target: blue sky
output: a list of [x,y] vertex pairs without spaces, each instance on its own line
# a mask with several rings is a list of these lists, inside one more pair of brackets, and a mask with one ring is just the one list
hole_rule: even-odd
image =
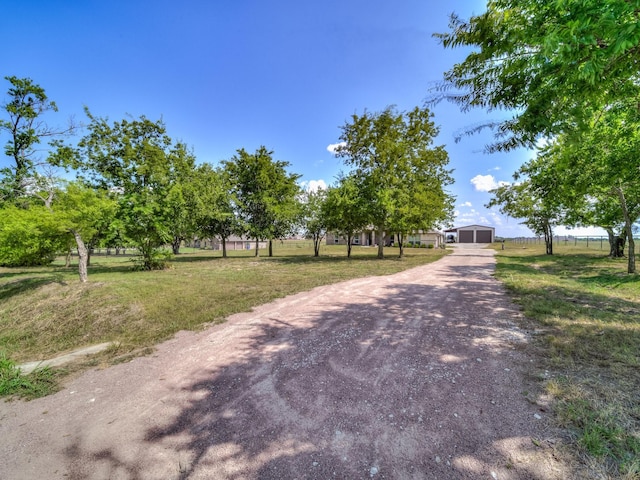
[[[291,162],[290,171],[301,174],[304,181],[332,183],[343,165],[326,147],[339,141],[340,127],[355,113],[381,110],[392,104],[405,111],[423,103],[435,83],[441,81],[443,72],[465,57],[464,50],[445,50],[431,34],[446,31],[450,12],[466,18],[484,10],[484,0],[400,0],[393,2],[378,0],[182,0],[74,0],[62,1],[4,0],[2,10],[0,74],[33,78],[59,106],[59,113],[47,118],[49,123],[64,125],[69,116],[84,122],[83,106],[87,105],[93,114],[117,121],[128,115],[165,120],[169,136],[192,146],[198,161],[214,163],[230,158],[240,147],[252,152],[262,144],[274,151],[274,158]],[[485,191],[497,182],[510,180],[512,173],[533,154],[523,151],[487,155],[481,150],[491,139],[490,132],[454,142],[454,132],[489,118],[483,111],[462,114],[455,105],[443,103],[432,108],[441,131],[436,144],[446,146],[456,182],[450,190],[457,197],[455,226],[477,223],[494,225],[498,236],[530,235],[517,221],[484,208],[491,196]],[[9,83],[3,81],[0,96],[4,100]]]

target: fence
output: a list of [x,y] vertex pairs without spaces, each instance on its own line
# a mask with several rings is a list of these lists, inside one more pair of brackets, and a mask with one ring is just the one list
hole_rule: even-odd
[[[609,244],[608,237],[604,236],[594,236],[584,237],[564,236],[557,235],[553,237],[554,247],[560,246],[567,247],[583,248],[609,251]],[[544,245],[544,237],[517,237],[519,238],[506,239],[507,242],[524,245],[530,244],[531,245]],[[640,253],[640,238],[634,237],[636,254]],[[629,246],[625,246],[626,251]]]

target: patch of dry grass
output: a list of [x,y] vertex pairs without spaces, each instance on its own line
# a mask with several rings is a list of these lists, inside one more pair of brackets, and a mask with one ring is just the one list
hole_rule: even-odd
[[89,284],[79,284],[74,268],[65,269],[60,262],[48,268],[0,269],[0,350],[16,362],[40,360],[83,346],[110,341],[120,346],[109,353],[114,356],[144,349],[170,337],[179,330],[198,329],[206,325],[223,321],[226,317],[280,297],[311,289],[318,286],[358,277],[389,274],[436,260],[447,252],[440,249],[409,249],[405,258],[399,261],[396,249],[387,249],[388,258],[378,261],[375,248],[354,247],[353,258],[346,259],[346,247],[323,246],[321,257],[313,258],[311,243],[275,244],[274,257],[253,257],[251,252],[243,251],[229,252],[229,258],[223,259],[220,252],[189,250],[173,259],[170,269],[151,272],[138,272],[131,270],[130,256],[94,256],[89,272]]

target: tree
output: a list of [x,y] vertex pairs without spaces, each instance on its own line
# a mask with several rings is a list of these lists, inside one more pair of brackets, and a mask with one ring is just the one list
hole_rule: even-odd
[[79,260],[78,269],[80,281],[84,284],[88,279],[88,265],[91,243],[96,242],[101,236],[105,234],[116,213],[117,204],[114,198],[105,191],[101,191],[88,187],[77,182],[72,182],[67,185],[64,191],[60,192],[54,207],[55,217],[60,228],[72,234],[77,246]]
[[297,199],[299,188],[297,181],[301,175],[287,173],[286,169],[290,163],[272,160],[273,152],[261,146],[254,154],[250,154],[243,149],[238,150],[236,155],[230,160],[224,162],[224,167],[228,173],[232,188],[232,192],[236,201],[239,217],[244,226],[244,231],[252,238],[256,238],[256,246],[255,255],[259,256],[259,240],[269,240],[269,256],[272,256],[272,239],[282,238],[292,233],[299,214],[299,206]]
[[95,117],[86,109],[89,119],[88,132],[79,143],[79,154],[70,165],[78,168],[85,173],[95,186],[118,193],[119,206],[117,216],[123,226],[125,236],[131,240],[138,250],[140,258],[139,268],[146,270],[164,268],[169,255],[160,248],[173,240],[171,203],[170,188],[176,184],[177,170],[194,162],[180,145],[173,147],[162,121],[153,122],[143,116],[136,120],[123,120],[110,125],[107,119]]
[[312,239],[314,246],[314,256],[318,257],[322,240],[325,238],[327,231],[327,221],[323,206],[327,196],[327,190],[320,188],[314,191],[309,189],[305,190],[302,194],[302,223],[306,238]]
[[545,242],[546,254],[553,255],[553,228],[562,222],[563,216],[563,205],[557,190],[557,181],[552,168],[539,157],[522,166],[514,176],[515,183],[501,186],[491,191],[493,197],[486,207],[490,208],[498,205],[501,213],[517,218],[524,219],[523,223],[537,235],[543,235]]
[[367,207],[370,222],[377,231],[378,258],[383,258],[384,234],[393,233],[394,228],[399,228],[404,233],[424,227],[429,228],[440,220],[445,220],[451,216],[452,197],[444,190],[453,181],[447,168],[448,156],[443,147],[433,147],[433,142],[439,131],[432,120],[433,114],[426,108],[415,108],[408,112],[398,112],[394,107],[389,107],[378,113],[365,112],[362,116],[353,114],[351,121],[343,126],[340,138],[342,144],[336,152],[352,170],[361,188],[362,200]]
[[185,144],[178,142],[167,155],[170,166],[166,200],[169,218],[171,219],[168,225],[171,238],[172,252],[178,256],[181,244],[184,240],[194,235],[197,229],[196,214],[198,193],[194,187],[195,157],[193,153],[189,152]]
[[324,220],[328,231],[333,231],[347,239],[347,257],[350,258],[352,247],[352,240],[355,234],[367,226],[369,222],[369,214],[367,206],[363,200],[362,191],[362,187],[358,178],[352,175],[340,175],[337,185],[328,188],[325,200],[322,204],[322,209],[321,216]]
[[566,181],[577,194],[585,197],[591,206],[591,214],[597,225],[607,229],[610,239],[611,253],[617,256],[620,244],[624,245],[624,241],[617,239],[612,230],[618,225],[622,225],[621,236],[626,237],[629,249],[628,254],[628,273],[635,273],[635,245],[633,237],[633,226],[640,218],[640,179],[637,166],[637,154],[640,150],[640,132],[637,127],[640,122],[640,112],[628,109],[623,105],[612,105],[603,111],[593,115],[589,129],[572,135],[566,134],[557,138],[544,154],[547,163],[557,163],[557,172],[571,172]]
[[7,201],[13,201],[27,194],[32,186],[38,164],[36,147],[41,143],[42,139],[55,137],[73,131],[73,125],[66,129],[58,129],[48,126],[42,118],[47,112],[57,112],[57,105],[46,96],[45,90],[29,78],[20,78],[13,76],[8,76],[4,78],[12,84],[8,91],[10,99],[3,107],[8,116],[8,120],[0,120],[0,133],[6,133],[10,136],[5,146],[5,154],[12,159],[13,165],[0,170],[2,181],[0,185],[0,200]]
[[226,241],[231,235],[243,233],[236,214],[235,201],[231,191],[231,184],[228,173],[225,169],[215,169],[210,165],[206,163],[201,165],[196,169],[193,186],[196,192],[196,200],[197,204],[195,217],[197,226],[197,232],[205,237],[215,237],[220,238],[222,245],[222,252],[223,258],[227,258]]
[[446,98],[458,104],[464,110],[478,107],[491,111],[502,108],[514,115],[503,121],[489,122],[467,132],[471,133],[487,126],[496,129],[497,141],[488,147],[490,151],[510,149],[520,146],[533,147],[540,136],[551,137],[558,133],[587,128],[592,108],[600,109],[613,103],[621,102],[631,109],[638,110],[640,91],[638,84],[637,56],[640,40],[640,11],[636,2],[625,0],[585,0],[578,2],[543,0],[489,0],[486,12],[465,21],[453,14],[450,18],[450,32],[436,35],[446,48],[469,47],[473,50],[464,60],[445,73],[442,94],[433,99]]

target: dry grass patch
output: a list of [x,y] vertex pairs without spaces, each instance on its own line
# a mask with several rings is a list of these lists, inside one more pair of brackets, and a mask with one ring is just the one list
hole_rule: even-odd
[[94,256],[89,272],[89,284],[79,285],[75,268],[65,269],[60,262],[48,268],[0,269],[0,350],[17,363],[45,359],[76,348],[109,341],[115,342],[119,346],[108,353],[112,358],[140,351],[170,337],[180,330],[198,329],[277,298],[348,279],[372,275],[390,274],[436,260],[446,254],[444,250],[417,249],[407,252],[406,258],[397,260],[397,250],[387,249],[388,258],[377,261],[375,248],[355,247],[352,259],[345,258],[346,247],[323,246],[322,257],[313,258],[311,243],[275,244],[274,257],[254,257],[247,251],[229,252],[229,258],[223,259],[220,252],[193,250],[178,256],[173,260],[170,269],[152,272],[135,272],[128,256]]

